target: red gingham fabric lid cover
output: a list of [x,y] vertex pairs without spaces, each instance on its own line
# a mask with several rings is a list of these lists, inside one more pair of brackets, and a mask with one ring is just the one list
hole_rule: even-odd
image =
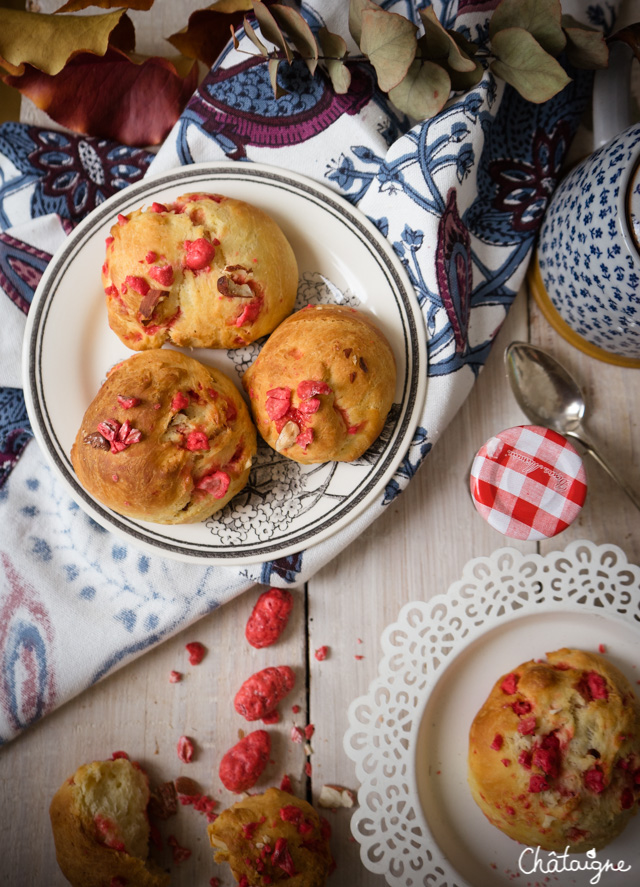
[[491,526],[507,536],[522,540],[539,540],[552,537],[568,527],[580,512],[587,492],[586,476],[581,457],[570,443],[557,432],[538,426],[518,426],[503,431],[485,443],[475,456],[471,470],[470,487],[475,507]]

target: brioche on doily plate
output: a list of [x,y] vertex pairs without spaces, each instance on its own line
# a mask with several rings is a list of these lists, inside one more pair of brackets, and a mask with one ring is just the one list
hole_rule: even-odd
[[518,842],[548,850],[578,852],[602,848],[621,832],[637,810],[640,793],[640,706],[626,677],[600,654],[565,648],[548,654],[545,660],[530,660],[499,678],[474,719],[469,735],[468,780],[475,801],[492,824]]
[[298,267],[292,248],[281,229],[266,212],[244,201],[216,194],[192,193],[183,195],[167,205],[153,201],[150,207],[119,215],[107,239],[106,256],[102,271],[110,327],[128,347],[136,351],[160,347],[167,341],[179,346],[236,349],[271,332],[293,309],[298,283]]
[[256,449],[256,433],[246,406],[238,390],[226,375],[172,349],[141,352],[114,367],[87,410],[71,451],[72,464],[80,483],[97,500],[120,514],[137,519],[165,524],[179,524],[203,521],[225,506],[246,484]]

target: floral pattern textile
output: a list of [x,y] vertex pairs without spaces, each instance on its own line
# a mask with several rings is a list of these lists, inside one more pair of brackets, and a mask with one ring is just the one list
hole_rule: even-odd
[[[528,104],[488,72],[473,90],[453,97],[437,118],[414,125],[390,106],[366,64],[351,62],[353,89],[345,96],[336,96],[320,71],[312,78],[304,65],[281,66],[282,99],[273,98],[266,66],[243,37],[240,48],[255,53],[252,58],[230,45],[203,81],[157,155],[99,140],[10,123],[0,127],[0,600],[0,742],[7,741],[60,703],[254,584],[300,584],[351,542],[407,485],[474,384],[522,280],[526,262],[568,144],[590,93],[590,77],[578,74],[557,98],[541,106]],[[429,358],[426,404],[412,443],[380,498],[338,536],[293,555],[243,569],[179,563],[144,554],[99,527],[72,502],[36,445],[25,446],[30,435],[19,376],[19,346],[29,305],[48,260],[74,225],[107,197],[146,174],[193,162],[218,159],[266,163],[314,178],[356,205],[391,243],[415,289],[423,318]],[[489,17],[498,0],[433,0],[439,20],[480,44],[487,40]],[[344,0],[307,0],[301,7],[311,27],[348,34]],[[428,0],[382,0],[381,6],[417,20],[417,9]],[[589,5],[591,24],[610,26],[611,3]]]

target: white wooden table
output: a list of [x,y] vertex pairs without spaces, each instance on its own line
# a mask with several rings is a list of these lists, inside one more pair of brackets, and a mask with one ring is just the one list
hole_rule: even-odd
[[[406,602],[445,592],[470,558],[487,554],[508,544],[532,552],[536,544],[514,543],[492,530],[473,509],[466,482],[472,457],[486,439],[502,429],[526,422],[509,389],[503,362],[504,349],[511,340],[530,340],[553,352],[582,383],[590,405],[589,429],[628,481],[640,494],[640,372],[594,361],[565,343],[543,320],[522,289],[474,389],[408,489],[360,539],[304,586],[294,590],[295,608],[286,633],[277,646],[258,651],[243,642],[244,625],[260,589],[250,591],[65,705],[0,751],[0,886],[10,887],[63,887],[66,883],[56,864],[48,816],[49,801],[60,784],[83,762],[107,757],[120,748],[142,763],[155,783],[189,774],[224,807],[236,799],[217,780],[218,761],[247,725],[233,710],[232,699],[244,677],[267,665],[289,664],[296,670],[297,688],[280,707],[284,720],[270,729],[274,738],[272,761],[255,790],[279,784],[284,773],[290,774],[295,791],[316,801],[323,783],[336,783],[357,789],[353,767],[342,747],[350,701],[365,692],[377,672],[380,633]],[[631,562],[640,563],[640,522],[638,513],[598,466],[587,458],[589,496],[579,519],[559,537],[538,547],[542,553],[560,548],[579,538],[619,544]],[[194,852],[189,860],[172,868],[172,887],[206,887],[214,874],[228,887],[233,883],[227,868],[213,864],[203,817],[191,808],[181,808],[178,815],[161,826],[164,835],[173,834]],[[382,887],[385,880],[364,868],[349,828],[350,810],[328,813],[333,829],[332,848],[338,867],[330,882],[338,887]],[[289,739],[292,724],[315,724],[311,776],[306,778],[304,749]],[[189,766],[179,762],[175,743],[183,733],[195,739],[197,754]],[[201,640],[209,652],[200,667],[188,667],[184,644]],[[172,685],[168,679],[171,670],[185,671],[185,681]],[[313,652],[324,644],[330,648],[326,661],[317,661]],[[167,849],[160,861],[171,862]]]

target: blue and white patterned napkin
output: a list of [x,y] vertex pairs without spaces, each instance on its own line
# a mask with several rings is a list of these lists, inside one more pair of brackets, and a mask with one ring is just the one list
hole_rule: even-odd
[[[0,133],[0,477],[0,744],[108,673],[255,584],[302,584],[355,538],[400,494],[470,391],[523,278],[526,263],[564,155],[590,92],[591,76],[578,76],[555,100],[536,107],[487,74],[473,90],[454,98],[436,119],[413,125],[390,107],[366,64],[352,63],[353,86],[347,96],[336,96],[320,73],[312,78],[303,63],[281,68],[287,95],[274,100],[265,63],[229,47],[201,84],[157,156],[96,139],[74,136],[18,124],[5,124]],[[112,193],[140,179],[148,170],[159,172],[181,164],[222,158],[263,162],[307,175],[330,187],[364,212],[390,241],[414,284],[424,319],[429,355],[427,401],[414,439],[386,492],[338,536],[289,557],[245,568],[183,564],[144,554],[99,527],[74,503],[31,437],[23,399],[20,359],[26,312],[46,263],[78,220]],[[432,4],[441,21],[481,44],[487,38],[488,19],[498,0],[438,0]],[[310,26],[348,34],[344,0],[316,0],[302,5]],[[385,1],[381,5],[412,17],[423,3]],[[601,6],[589,6],[591,22],[607,28]]]

